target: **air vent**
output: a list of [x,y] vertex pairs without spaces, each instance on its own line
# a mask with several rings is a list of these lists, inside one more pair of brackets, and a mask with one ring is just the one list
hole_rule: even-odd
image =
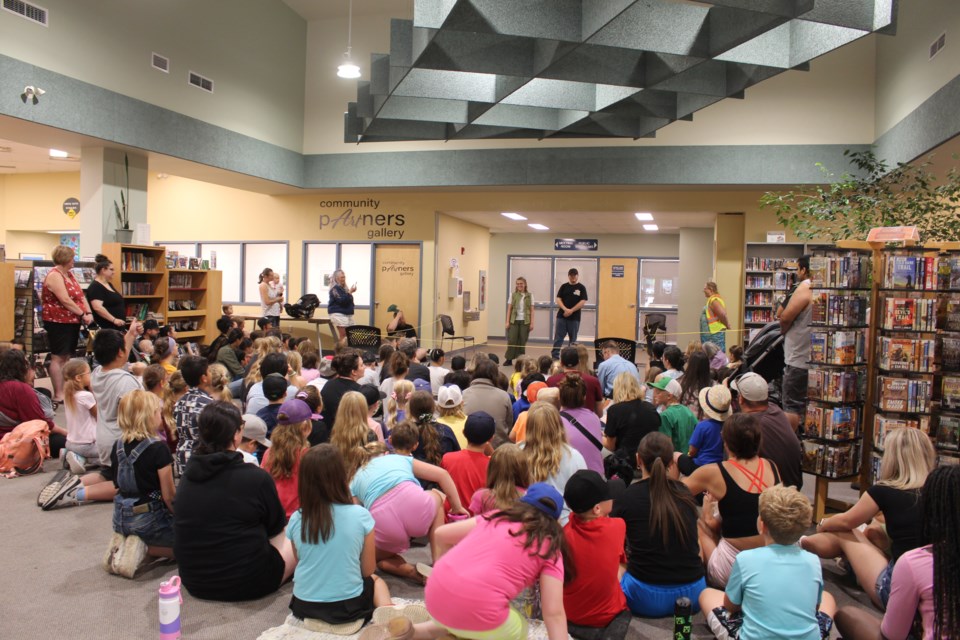
[[206,91],[212,93],[214,92],[214,83],[213,81],[194,72],[190,71],[189,73],[188,80],[189,84],[193,85]]
[[19,0],[3,0],[3,9],[29,20],[44,26],[48,26],[48,11],[41,7]]
[[931,59],[937,55],[945,46],[945,33],[943,33],[930,45],[929,54],[929,58]]
[[165,73],[169,73],[169,64],[170,62],[168,58],[157,53],[153,52],[151,59],[151,63],[152,67]]
[[0,165],[0,170],[11,170],[16,169],[16,166],[10,165]]
[[8,153],[12,152],[12,147],[4,146],[0,146],[0,153]]

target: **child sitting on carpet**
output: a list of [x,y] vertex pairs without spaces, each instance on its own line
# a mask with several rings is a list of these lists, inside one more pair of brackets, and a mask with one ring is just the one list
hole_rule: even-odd
[[724,592],[709,587],[700,594],[700,606],[712,631],[719,640],[748,640],[764,638],[793,638],[805,640],[818,640],[829,637],[836,605],[832,596],[823,590],[823,580],[819,558],[795,545],[812,519],[812,508],[807,498],[794,488],[776,484],[760,493],[758,528],[766,543],[764,547],[742,551],[736,557]]
[[90,389],[90,381],[91,369],[86,359],[76,358],[67,362],[62,369],[64,381],[64,399],[67,433],[65,458],[71,471],[76,474],[84,473],[88,460],[96,463],[99,455],[96,443],[96,401]]
[[312,411],[304,401],[295,398],[284,401],[276,414],[277,424],[271,435],[271,445],[264,453],[261,467],[268,471],[276,484],[278,495],[288,518],[299,508],[298,482],[300,459],[308,447],[307,436],[310,432]]
[[519,446],[507,443],[496,449],[490,458],[486,478],[486,486],[474,492],[468,510],[475,515],[484,515],[494,511],[507,509],[513,506],[524,493],[531,482],[526,456]]
[[311,620],[310,630],[347,634],[355,633],[371,618],[375,607],[392,605],[388,585],[374,574],[376,567],[374,529],[374,519],[364,507],[354,504],[351,498],[344,462],[339,450],[333,444],[321,444],[307,451],[301,459],[299,469],[299,508],[291,515],[285,534],[292,541],[298,561],[293,579],[294,584],[290,607],[295,617]]
[[[429,536],[434,562],[440,555],[434,536],[436,529],[443,524],[445,516],[443,506],[444,498],[449,499],[452,514],[470,515],[462,506],[450,475],[444,469],[414,459],[410,453],[417,447],[418,430],[409,421],[399,424],[390,436],[396,455],[380,455],[386,448],[380,443],[370,443],[366,450],[373,456],[359,467],[350,482],[351,493],[374,516],[377,566],[383,571],[422,583],[422,578],[414,566],[407,562],[400,554],[410,548],[410,538]],[[420,480],[436,482],[441,489],[423,490]],[[335,436],[339,423],[334,431]]]
[[509,601],[539,581],[543,619],[550,640],[566,640],[568,636],[563,603],[563,586],[565,577],[571,580],[566,543],[559,521],[563,498],[556,489],[545,483],[536,483],[513,508],[488,516],[482,516],[444,526],[436,534],[437,541],[447,551],[436,563],[425,588],[425,603],[432,620],[414,625],[405,617],[397,617],[386,625],[375,625],[361,633],[360,640],[385,639],[400,640],[441,638],[448,634],[464,639],[526,640],[528,621]]

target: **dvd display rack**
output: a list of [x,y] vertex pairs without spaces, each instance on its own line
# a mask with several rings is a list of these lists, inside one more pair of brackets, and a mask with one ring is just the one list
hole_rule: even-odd
[[936,352],[942,377],[939,389],[939,404],[935,427],[929,432],[934,435],[939,464],[960,464],[960,250],[944,250],[939,257],[937,279],[939,294],[937,314]]
[[867,314],[871,299],[872,271],[872,255],[869,250],[836,248],[818,251],[810,259],[811,301],[811,342],[808,378],[808,397],[805,419],[800,431],[803,450],[802,470],[816,477],[815,500],[815,518],[819,520],[831,502],[828,497],[829,482],[855,478],[861,469],[864,407],[866,397],[869,357],[867,346],[868,319]]
[[749,342],[764,325],[774,320],[774,312],[777,303],[794,283],[797,266],[797,259],[804,254],[805,245],[801,243],[747,243],[745,255],[743,313],[742,319],[744,345]]

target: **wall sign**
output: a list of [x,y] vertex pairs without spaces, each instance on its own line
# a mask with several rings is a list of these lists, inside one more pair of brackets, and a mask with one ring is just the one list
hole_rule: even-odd
[[612,265],[612,270],[611,277],[616,278],[625,278],[625,265]]
[[[369,240],[392,238],[397,240],[404,238],[406,218],[404,213],[383,213],[377,212],[381,204],[380,200],[369,198],[353,200],[322,200],[319,204],[322,209],[331,209],[331,211],[321,213],[319,217],[319,227],[320,231],[349,227],[362,229]],[[363,209],[372,209],[374,213],[361,211]]]
[[598,239],[566,239],[558,238],[554,240],[554,249],[557,251],[598,251]]
[[768,231],[766,235],[768,243],[786,243],[786,235],[784,231]]
[[80,201],[76,198],[69,198],[64,201],[62,205],[64,213],[71,219],[75,218],[80,211]]

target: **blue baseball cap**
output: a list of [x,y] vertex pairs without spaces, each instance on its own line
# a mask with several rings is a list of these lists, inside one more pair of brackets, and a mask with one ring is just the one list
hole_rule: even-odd
[[[559,519],[564,505],[563,497],[554,487],[546,483],[533,483],[519,500],[530,505],[545,513],[555,519]],[[546,501],[545,499],[549,499],[552,503]]]

